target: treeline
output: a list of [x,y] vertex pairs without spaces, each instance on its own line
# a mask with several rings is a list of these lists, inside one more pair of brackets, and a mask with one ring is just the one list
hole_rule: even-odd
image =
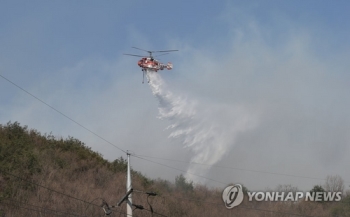
[[[126,179],[126,160],[121,157],[111,162],[106,160],[98,153],[93,151],[82,142],[72,137],[66,139],[56,138],[50,134],[42,134],[36,130],[30,129],[15,122],[0,126],[0,217],[39,216],[104,216],[107,203],[112,212],[111,216],[125,216],[125,203],[120,207],[113,207],[125,193]],[[226,209],[222,201],[222,189],[209,188],[203,185],[195,185],[180,175],[172,182],[160,179],[153,180],[137,171],[132,170],[133,187],[135,191],[133,195],[133,204],[142,205],[144,209],[137,209],[135,205],[134,216],[227,216],[294,216],[293,214],[308,216],[350,216],[350,197],[345,195],[340,202],[249,202],[245,199],[241,205],[230,210]],[[326,186],[315,186],[314,191],[324,191]],[[147,192],[155,192],[158,196],[148,196]],[[331,186],[333,179],[328,182]],[[292,189],[285,188],[285,192]]]

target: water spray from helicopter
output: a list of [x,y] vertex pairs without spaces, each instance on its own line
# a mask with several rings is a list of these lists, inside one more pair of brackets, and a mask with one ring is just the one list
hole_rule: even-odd
[[184,148],[189,149],[193,154],[191,161],[199,164],[191,164],[187,170],[186,178],[195,182],[204,182],[197,177],[190,174],[205,175],[209,170],[199,165],[201,164],[213,165],[221,160],[226,153],[233,148],[238,135],[247,131],[253,128],[257,125],[257,116],[250,112],[243,105],[213,105],[205,106],[193,100],[189,100],[174,94],[166,86],[158,71],[167,68],[168,70],[172,69],[172,63],[163,64],[153,58],[152,53],[159,52],[166,54],[178,50],[154,51],[149,51],[133,47],[136,49],[148,52],[150,57],[145,57],[140,55],[126,54],[127,55],[144,57],[137,63],[142,69],[143,74],[147,76],[149,85],[153,94],[157,99],[159,103],[158,109],[159,111],[159,118],[163,120],[167,120],[171,123],[166,129],[170,131],[169,138],[180,140]]
[[[234,146],[236,139],[239,134],[251,129],[257,125],[256,116],[249,113],[244,106],[233,106],[217,105],[209,107],[204,106],[197,102],[186,99],[176,95],[168,90],[164,82],[158,73],[148,72],[150,79],[149,84],[153,94],[157,99],[159,103],[159,118],[167,120],[172,123],[167,128],[170,132],[169,138],[178,139],[182,142],[184,148],[189,149],[193,154],[191,161],[196,163],[203,164],[213,165],[221,160],[226,153]],[[205,175],[208,169],[196,164],[191,164],[187,170],[186,178],[198,182],[204,182],[197,177],[190,174]]]

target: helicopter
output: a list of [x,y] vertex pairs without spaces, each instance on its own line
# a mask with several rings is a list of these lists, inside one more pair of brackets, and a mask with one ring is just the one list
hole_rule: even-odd
[[154,58],[152,54],[153,53],[164,53],[156,56],[159,56],[169,54],[169,52],[179,51],[177,50],[166,50],[154,51],[150,51],[135,47],[132,47],[132,48],[144,51],[149,53],[149,56],[145,56],[132,54],[123,54],[126,55],[139,57],[143,57],[138,61],[138,66],[142,68],[143,76],[142,84],[144,82],[145,73],[149,84],[150,80],[149,77],[147,74],[147,72],[157,72],[158,70],[162,70],[166,69],[170,70],[174,67],[173,66],[171,62],[169,62],[166,64],[164,64],[155,59]]

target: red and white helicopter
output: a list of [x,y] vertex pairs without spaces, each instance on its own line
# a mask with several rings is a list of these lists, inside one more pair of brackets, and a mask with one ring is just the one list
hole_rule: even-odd
[[149,84],[150,80],[147,74],[147,72],[157,72],[158,70],[162,70],[166,68],[166,69],[171,70],[173,67],[172,63],[168,62],[167,64],[164,64],[153,58],[152,53],[164,53],[156,56],[166,55],[170,52],[179,51],[177,50],[168,50],[154,51],[150,51],[134,47],[132,47],[132,48],[144,51],[149,53],[149,56],[145,56],[132,54],[123,54],[126,55],[139,57],[143,57],[138,62],[139,67],[143,68],[142,69],[143,75],[143,79],[142,83],[144,83],[144,79],[145,73]]

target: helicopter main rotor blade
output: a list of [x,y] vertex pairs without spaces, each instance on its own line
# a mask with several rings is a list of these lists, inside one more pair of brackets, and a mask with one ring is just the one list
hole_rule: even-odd
[[146,57],[144,56],[131,54],[122,54],[125,55],[133,56],[140,57]]
[[170,52],[179,51],[177,50],[167,50],[153,51],[145,50],[140,48],[134,47],[132,47],[132,48],[140,50],[147,52],[151,54],[151,53],[162,52]]
[[170,52],[179,51],[177,50],[163,50],[161,51],[151,51],[152,53],[161,52]]
[[140,50],[145,51],[149,53],[152,53],[152,51],[145,50],[140,48],[134,47],[132,47],[132,48]]

